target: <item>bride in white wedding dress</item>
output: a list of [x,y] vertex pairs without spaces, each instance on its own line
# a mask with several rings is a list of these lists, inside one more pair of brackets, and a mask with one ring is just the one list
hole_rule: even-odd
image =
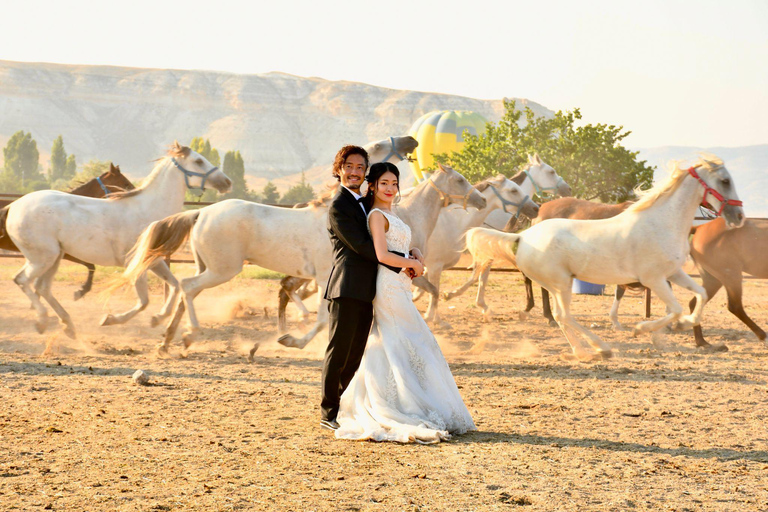
[[[396,273],[380,265],[377,275],[373,325],[359,369],[343,394],[337,419],[340,426],[334,434],[341,439],[424,443],[429,444],[449,439],[452,434],[462,434],[476,428],[437,342],[412,301],[411,282],[406,272]],[[369,227],[380,262],[402,267],[402,257],[387,251],[408,252],[411,235],[410,227],[391,212],[391,203],[398,191],[397,182],[399,175],[394,165],[382,163],[372,165],[368,178],[369,192],[366,197],[372,207],[368,215]]]

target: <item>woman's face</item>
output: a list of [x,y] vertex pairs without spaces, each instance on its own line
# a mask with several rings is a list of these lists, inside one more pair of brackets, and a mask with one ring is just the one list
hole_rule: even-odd
[[375,198],[384,203],[392,203],[398,192],[398,179],[393,172],[387,171],[379,177],[376,183],[375,194]]

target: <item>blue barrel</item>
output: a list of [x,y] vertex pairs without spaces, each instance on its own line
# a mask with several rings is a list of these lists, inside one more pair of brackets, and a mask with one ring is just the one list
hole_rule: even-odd
[[579,280],[574,278],[572,288],[572,293],[577,294],[602,295],[604,291],[605,285],[595,284]]

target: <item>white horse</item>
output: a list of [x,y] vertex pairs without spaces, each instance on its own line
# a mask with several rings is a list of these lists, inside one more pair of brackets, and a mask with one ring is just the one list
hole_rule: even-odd
[[430,294],[430,302],[425,317],[428,322],[439,323],[438,311],[440,281],[443,270],[454,266],[459,260],[464,250],[464,234],[471,228],[481,226],[490,213],[499,209],[516,217],[521,213],[532,219],[538,212],[538,205],[514,182],[502,175],[482,181],[474,186],[486,199],[486,208],[473,211],[464,211],[456,207],[448,208],[441,210],[436,226],[428,240],[424,253],[428,281],[435,287],[435,293]]
[[[124,266],[129,251],[143,230],[152,222],[182,210],[186,188],[202,189],[208,182],[221,192],[231,187],[231,180],[199,154],[175,142],[166,156],[160,160],[142,186],[129,192],[114,194],[107,200],[78,196],[50,190],[39,191],[25,195],[10,206],[4,225],[9,236],[26,258],[26,262],[14,279],[28,297],[37,313],[36,329],[41,333],[46,329],[47,313],[37,294],[44,297],[59,317],[67,336],[75,338],[75,328],[70,316],[52,295],[51,284],[62,257],[65,253],[85,261],[104,266]],[[134,282],[138,301],[135,307],[119,315],[107,315],[101,324],[123,323],[145,308],[149,302],[146,275]],[[152,319],[155,323],[168,315],[179,285],[163,260],[153,263],[151,270],[172,287],[174,291],[159,314]]]
[[[185,350],[192,343],[199,326],[193,302],[195,297],[203,290],[227,282],[241,271],[244,261],[278,272],[316,280],[321,288],[327,283],[332,265],[332,248],[327,232],[327,209],[314,207],[293,209],[281,208],[237,200],[226,200],[199,210],[181,213],[152,224],[140,237],[134,249],[134,255],[124,274],[125,280],[136,281],[157,259],[176,251],[189,235],[192,252],[197,265],[197,275],[181,280],[181,298],[178,302],[160,350],[166,352],[186,306],[188,313],[188,329],[183,335]],[[453,202],[460,202],[479,208],[485,207],[485,200],[458,172],[446,167],[421,184],[411,197],[413,217],[425,223],[432,219],[436,222],[439,208]],[[285,334],[277,341],[286,346],[302,348],[327,324],[328,310],[324,301],[319,308],[315,326],[300,339]],[[256,343],[249,355],[250,360],[258,347]]]
[[[564,197],[571,196],[571,188],[565,181],[552,167],[542,161],[539,155],[528,156],[528,164],[510,180],[519,185],[523,192],[530,197],[541,196],[545,193],[555,194]],[[484,299],[485,292],[493,261],[488,261],[482,266],[475,266],[469,279],[459,288],[443,294],[444,300],[449,300],[462,294],[476,282],[479,284],[476,298],[476,303],[481,309],[485,317],[490,317],[491,311]],[[511,231],[517,223],[517,217],[507,212],[502,212],[497,209],[489,214],[483,224],[489,227]]]
[[[476,262],[481,263],[493,258],[505,258],[511,261],[526,275],[547,289],[554,297],[554,317],[572,347],[573,355],[579,358],[611,357],[611,348],[592,332],[578,323],[570,313],[571,286],[574,277],[588,282],[600,284],[624,284],[638,282],[649,288],[666,304],[668,314],[659,320],[641,322],[634,327],[634,334],[655,331],[675,322],[680,329],[699,325],[707,295],[705,289],[690,278],[682,269],[690,250],[687,237],[700,202],[707,201],[722,213],[728,227],[740,227],[744,222],[744,214],[730,175],[720,159],[711,156],[699,160],[695,166],[688,169],[677,166],[670,178],[642,195],[641,199],[622,213],[609,219],[593,220],[548,219],[519,234],[509,234],[476,227],[467,233],[467,246]],[[697,299],[696,306],[690,315],[683,316],[682,306],[677,302],[668,281],[693,292]],[[578,337],[580,333],[596,351],[590,355]]]

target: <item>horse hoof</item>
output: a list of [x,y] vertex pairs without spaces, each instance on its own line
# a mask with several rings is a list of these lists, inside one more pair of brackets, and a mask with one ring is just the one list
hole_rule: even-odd
[[39,334],[43,334],[45,332],[46,328],[46,321],[38,321],[34,324],[36,329]]
[[613,323],[613,329],[616,331],[622,332],[630,330],[628,328],[619,323],[615,323],[614,325]]
[[530,316],[529,312],[525,311],[519,311],[517,314],[519,322],[520,321],[526,321],[528,320]]
[[163,356],[167,356],[168,354],[168,349],[167,345],[165,343],[161,344],[157,347],[157,355],[162,357]]
[[112,314],[106,314],[102,319],[100,323],[101,326],[107,326],[112,325],[116,323],[115,318]]
[[699,345],[698,348],[701,348],[703,352],[708,353],[728,352],[729,348],[724,344],[714,345],[708,344],[703,345]]
[[560,354],[561,359],[565,360],[566,361],[574,361],[581,360],[581,357],[577,356],[575,353],[571,352],[564,352]]
[[73,326],[66,326],[63,330],[64,334],[68,336],[68,337],[72,339],[76,339],[76,334],[75,330]]
[[606,350],[598,351],[598,356],[603,360],[607,360],[613,358],[613,353],[611,349]]
[[253,363],[254,359],[254,355],[256,351],[257,351],[259,347],[259,343],[256,343],[249,352],[248,359],[249,363]]
[[294,348],[298,346],[295,337],[289,334],[286,334],[279,337],[277,341],[280,344],[286,347]]
[[553,319],[550,319],[548,323],[550,327],[558,327],[558,323]]
[[73,297],[75,302],[82,298],[85,294],[86,293],[81,290],[79,290],[75,292]]
[[156,315],[154,316],[152,316],[150,322],[151,327],[157,327],[161,322],[161,318],[160,318]]
[[182,335],[183,347],[185,350],[189,348],[192,344],[194,341],[194,334],[192,333],[186,333]]

